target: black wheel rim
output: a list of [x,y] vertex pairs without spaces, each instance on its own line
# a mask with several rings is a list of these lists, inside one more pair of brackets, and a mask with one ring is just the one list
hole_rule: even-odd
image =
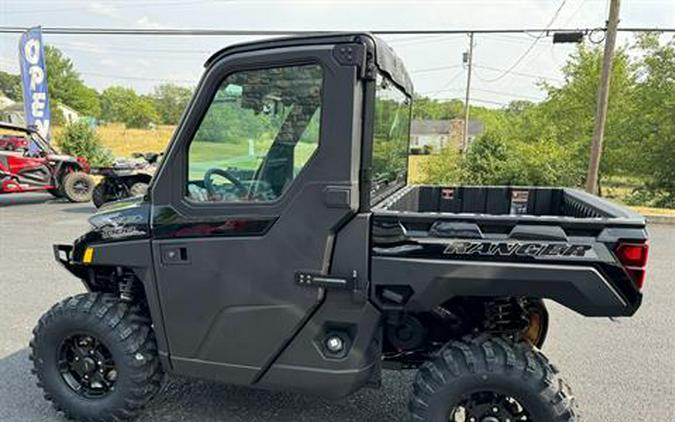
[[507,422],[534,421],[525,407],[516,399],[506,395],[494,392],[488,391],[473,393],[461,399],[458,405],[454,406],[450,411],[448,419],[449,422]]
[[107,347],[94,336],[86,334],[77,334],[69,337],[60,345],[58,358],[58,369],[65,383],[75,392],[79,395],[86,398],[103,398],[113,391],[118,375],[118,371],[111,354]]

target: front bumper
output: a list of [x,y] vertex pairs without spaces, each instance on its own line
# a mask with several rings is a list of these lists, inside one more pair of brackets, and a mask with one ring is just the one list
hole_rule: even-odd
[[57,262],[58,262],[72,274],[81,279],[87,279],[87,268],[81,263],[73,260],[73,254],[74,246],[65,244],[54,244],[53,247],[54,255]]

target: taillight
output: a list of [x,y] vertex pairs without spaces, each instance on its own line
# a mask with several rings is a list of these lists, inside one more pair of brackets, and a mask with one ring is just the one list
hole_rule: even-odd
[[649,246],[648,242],[642,243],[620,243],[615,251],[617,257],[630,277],[636,284],[639,289],[643,287],[645,280],[646,267],[648,258],[648,252]]

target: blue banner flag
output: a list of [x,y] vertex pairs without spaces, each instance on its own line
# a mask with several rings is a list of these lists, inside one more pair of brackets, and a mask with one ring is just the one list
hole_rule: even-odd
[[41,28],[35,27],[22,34],[19,44],[19,54],[24,101],[25,121],[27,126],[36,128],[42,137],[49,140],[50,124],[50,113],[48,93],[47,74]]

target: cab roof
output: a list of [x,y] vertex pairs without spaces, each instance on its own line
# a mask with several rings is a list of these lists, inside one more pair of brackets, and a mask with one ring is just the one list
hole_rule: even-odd
[[327,44],[353,43],[365,37],[371,40],[375,50],[375,62],[379,70],[388,75],[390,79],[406,91],[408,95],[412,96],[414,91],[412,82],[403,62],[385,41],[366,32],[358,33],[320,33],[298,36],[276,38],[235,44],[224,48],[213,54],[205,63],[205,67],[209,67],[217,60],[223,56],[229,54],[267,49],[312,45]]

